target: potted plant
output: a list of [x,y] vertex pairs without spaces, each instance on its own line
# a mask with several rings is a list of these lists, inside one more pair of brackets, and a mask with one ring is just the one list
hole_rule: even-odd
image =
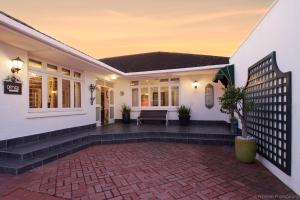
[[234,87],[235,86],[230,86],[225,89],[223,96],[218,99],[221,105],[221,112],[229,114],[233,113],[237,115],[241,123],[242,135],[235,138],[235,150],[236,158],[241,161],[245,163],[251,163],[255,161],[256,149],[256,142],[254,138],[247,135],[247,117],[245,114],[254,110],[254,102],[250,101],[245,101],[245,96],[246,94],[244,88]]
[[7,78],[3,80],[6,81],[14,83],[22,83],[22,82],[19,76],[18,76],[14,74],[12,75],[7,76]]
[[230,115],[230,131],[231,133],[236,135],[237,133],[238,135],[238,119],[234,116],[234,112],[232,111]]
[[183,105],[181,105],[177,110],[179,120],[180,124],[180,125],[187,126],[189,124],[191,115],[189,114],[191,114],[191,110],[190,108]]
[[126,124],[130,123],[130,115],[131,109],[128,105],[124,104],[123,104],[121,108],[122,115],[122,119],[123,123],[127,123]]

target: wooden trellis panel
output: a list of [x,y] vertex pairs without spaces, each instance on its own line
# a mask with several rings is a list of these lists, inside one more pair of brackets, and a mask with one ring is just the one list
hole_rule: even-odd
[[248,70],[248,81],[246,87],[246,100],[250,100],[255,102],[256,106],[254,111],[247,113],[247,132],[257,140],[257,152],[263,156],[280,169],[290,176],[291,172],[291,104],[292,100],[291,89],[291,72],[284,73],[279,70],[276,60],[276,53],[273,52],[252,66]]

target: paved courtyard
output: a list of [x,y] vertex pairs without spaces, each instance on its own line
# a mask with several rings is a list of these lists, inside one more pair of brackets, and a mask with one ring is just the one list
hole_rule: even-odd
[[235,160],[232,147],[197,145],[154,142],[146,143],[104,145],[94,146],[17,176],[0,174],[0,199],[72,199],[198,199],[268,199],[272,197],[287,198],[298,198],[294,193],[258,163],[249,165],[241,163]]

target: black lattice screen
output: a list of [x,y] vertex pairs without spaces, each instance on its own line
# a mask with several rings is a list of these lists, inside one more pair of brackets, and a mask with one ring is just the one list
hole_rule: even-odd
[[257,151],[267,159],[287,174],[290,175],[291,171],[291,96],[291,72],[283,73],[279,70],[276,61],[276,53],[273,52],[252,66],[248,70],[248,81],[246,87],[246,100],[250,100],[256,102],[256,107],[254,112],[249,112],[247,115],[247,133],[256,138],[258,147]]

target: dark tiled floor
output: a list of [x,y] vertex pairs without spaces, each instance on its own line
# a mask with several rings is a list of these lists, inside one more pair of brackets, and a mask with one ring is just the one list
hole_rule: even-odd
[[7,149],[0,149],[0,171],[5,173],[18,174],[49,162],[87,147],[94,144],[102,144],[125,143],[153,141],[172,142],[198,144],[233,145],[235,135],[230,134],[227,125],[193,125],[184,127],[176,125],[171,125],[167,127],[163,124],[144,124],[140,126],[136,126],[136,124],[128,124],[116,123],[111,125],[106,126],[95,129],[89,129],[70,132],[61,136],[51,137],[38,141],[11,147]]
[[[233,147],[168,143],[147,142],[147,143],[107,145],[99,145],[86,149],[25,173],[17,176],[7,175],[0,175],[0,192],[7,200],[11,194],[20,197],[24,194],[23,200],[30,199],[25,195],[30,191],[68,199],[258,199],[267,195],[289,195],[288,197],[299,198],[294,193],[276,178],[259,163],[251,164],[243,164],[234,159]],[[11,192],[17,189],[18,193]]]

